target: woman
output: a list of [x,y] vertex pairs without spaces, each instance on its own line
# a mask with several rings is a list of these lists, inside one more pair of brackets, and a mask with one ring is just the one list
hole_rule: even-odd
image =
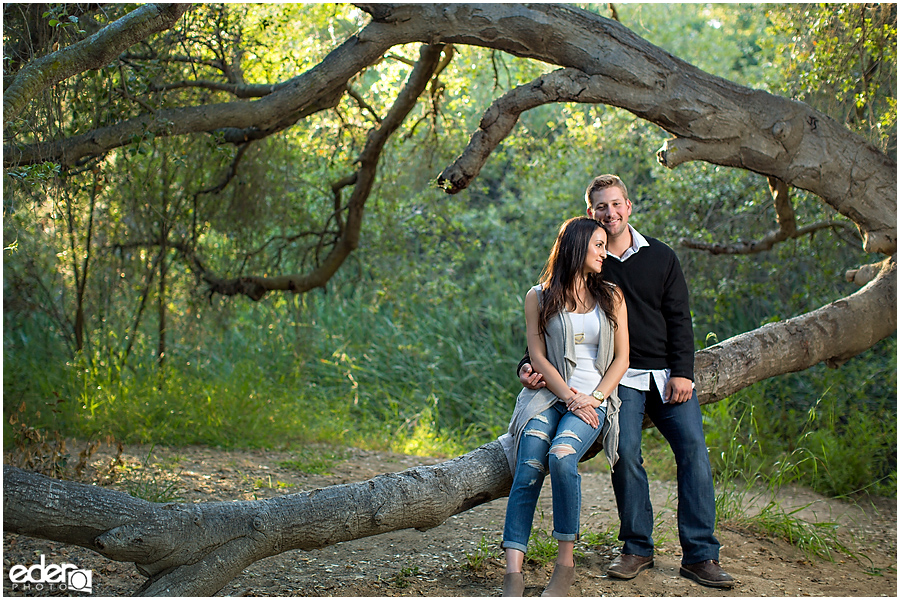
[[599,276],[606,253],[607,232],[592,218],[581,217],[568,220],[562,225],[539,284],[528,292],[525,299],[526,328],[528,348],[535,371],[542,373],[547,386],[538,390],[521,390],[507,433],[500,439],[515,476],[508,501],[503,540],[507,563],[503,596],[521,596],[524,591],[523,562],[537,501],[546,473],[551,473],[554,535],[558,542],[558,554],[554,572],[543,596],[565,596],[574,579],[574,543],[579,534],[581,495],[577,464],[603,431],[603,445],[611,466],[615,464],[618,433],[618,384],[628,367],[629,345],[626,307],[620,290]]

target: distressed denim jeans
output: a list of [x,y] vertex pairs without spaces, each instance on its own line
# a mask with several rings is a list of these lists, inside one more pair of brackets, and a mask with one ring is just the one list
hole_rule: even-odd
[[595,408],[601,425],[596,430],[568,410],[564,402],[558,402],[528,422],[520,440],[513,482],[508,500],[502,547],[526,551],[538,498],[546,475],[550,473],[554,524],[553,537],[562,541],[573,541],[578,538],[580,523],[581,497],[581,477],[578,471],[578,462],[600,434],[605,421],[606,408]]
[[719,543],[714,535],[716,517],[715,508],[715,494],[709,458],[702,426],[702,416],[696,392],[687,402],[679,404],[662,403],[658,390],[651,384],[651,391],[641,391],[619,385],[618,392],[622,402],[619,414],[620,434],[618,450],[619,458],[611,475],[620,519],[619,540],[623,542],[622,553],[652,557],[654,548],[652,534],[654,520],[647,475],[644,469],[641,451],[642,423],[645,411],[672,448],[677,466],[678,504],[677,518],[683,565],[719,558]]

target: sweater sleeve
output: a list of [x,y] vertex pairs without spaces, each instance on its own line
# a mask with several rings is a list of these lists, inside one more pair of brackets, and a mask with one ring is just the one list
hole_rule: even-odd
[[684,377],[694,381],[694,342],[688,288],[677,257],[672,250],[672,262],[666,276],[664,293],[661,304],[663,316],[666,323],[667,333],[666,338],[667,363],[673,377]]

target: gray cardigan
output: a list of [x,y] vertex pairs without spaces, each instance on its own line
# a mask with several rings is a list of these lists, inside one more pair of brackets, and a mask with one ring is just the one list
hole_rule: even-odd
[[[499,441],[507,457],[511,473],[515,472],[517,452],[522,433],[530,420],[561,400],[545,387],[537,390],[523,388],[519,394],[507,433],[500,436]],[[562,311],[548,321],[544,337],[548,359],[564,379],[568,380],[575,368],[576,360],[573,330],[570,318]],[[602,443],[609,465],[613,468],[618,458],[617,450],[619,435],[619,412],[621,404],[617,391],[618,385],[607,400],[608,405],[605,426],[601,435]],[[600,339],[595,366],[602,377],[614,359],[614,330],[604,311],[600,310]],[[542,289],[536,288],[540,302]]]

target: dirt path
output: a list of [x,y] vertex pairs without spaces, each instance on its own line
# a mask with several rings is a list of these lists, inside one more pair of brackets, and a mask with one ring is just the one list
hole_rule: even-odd
[[[841,538],[856,556],[836,555],[834,562],[811,558],[785,541],[761,537],[735,527],[721,526],[717,534],[722,544],[721,563],[739,583],[731,592],[705,588],[678,575],[680,552],[675,531],[675,485],[669,482],[650,482],[656,516],[656,567],[627,582],[602,576],[618,549],[614,545],[578,543],[583,553],[571,596],[836,596],[897,597],[896,504],[893,500],[872,499],[864,506],[822,498],[804,489],[789,490],[778,500],[786,507],[808,506],[800,514],[806,518],[839,523]],[[406,530],[345,543],[311,552],[292,551],[257,562],[220,592],[224,596],[499,596],[503,569],[498,557],[506,503],[506,498],[469,510],[426,532]],[[162,472],[176,475],[181,497],[186,501],[242,500],[294,493],[331,485],[365,480],[379,474],[441,461],[359,449],[341,449],[344,459],[333,464],[326,474],[312,475],[281,465],[298,457],[288,452],[222,451],[207,448],[155,449],[152,460]],[[4,595],[62,595],[66,594],[11,589],[7,572],[12,565],[35,563],[43,553],[48,563],[68,562],[93,571],[93,596],[128,596],[144,581],[131,564],[114,563],[86,549],[4,533]],[[583,473],[582,535],[615,532],[618,524],[608,472],[602,471]],[[526,595],[538,596],[549,578],[550,566],[527,564],[526,569]],[[535,528],[551,530],[549,483],[541,499]],[[134,467],[147,457],[150,447],[127,447],[124,457]]]

